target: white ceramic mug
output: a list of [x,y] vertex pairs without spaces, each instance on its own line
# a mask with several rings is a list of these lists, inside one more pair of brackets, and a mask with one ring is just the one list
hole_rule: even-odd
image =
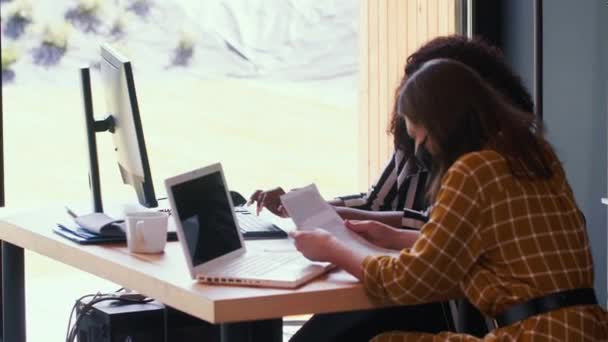
[[164,212],[149,211],[147,212],[135,212],[126,214],[126,227],[127,245],[130,252],[137,253],[163,253],[167,240],[168,218],[168,214]]

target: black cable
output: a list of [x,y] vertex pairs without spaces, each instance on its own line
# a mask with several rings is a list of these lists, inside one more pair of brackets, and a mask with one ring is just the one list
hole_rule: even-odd
[[68,323],[66,331],[66,340],[67,342],[70,334],[70,330],[72,318],[74,312],[79,302],[86,298],[90,297],[94,297],[100,295],[99,291],[97,294],[91,294],[85,295],[77,299],[72,307],[71,311],[70,312]]
[[[82,308],[81,311],[77,314],[76,321],[69,331],[68,337],[66,338],[66,342],[73,341],[77,332],[77,324],[82,316]],[[98,293],[94,295],[92,299],[88,303],[93,303],[102,298],[107,298],[105,294],[101,294],[99,291]],[[81,299],[79,299],[74,306],[76,309],[80,302],[81,304]],[[71,318],[72,312],[70,316],[70,320],[71,322]],[[84,296],[84,298],[88,297],[89,296]]]
[[[90,311],[95,304],[105,301],[119,301],[124,303],[133,304],[143,304],[148,303],[154,300],[150,298],[140,299],[130,299],[118,297],[113,294],[102,294],[98,293],[92,296],[91,294],[83,296],[77,300],[71,311],[70,316],[68,323],[68,329],[66,333],[66,342],[73,342],[76,336],[78,330],[78,326],[83,317]],[[72,317],[74,310],[83,299],[88,297],[93,297],[89,302],[83,305],[80,309],[78,313],[75,321],[70,330],[70,328]]]

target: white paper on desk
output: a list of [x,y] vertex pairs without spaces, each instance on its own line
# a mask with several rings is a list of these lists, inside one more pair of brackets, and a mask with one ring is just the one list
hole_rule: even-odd
[[320,228],[329,232],[341,241],[358,251],[366,255],[397,255],[398,251],[382,248],[374,245],[357,234],[346,228],[342,219],[336,212],[331,205],[326,202],[321,196],[315,184],[312,184],[305,187],[294,190],[281,196],[282,203],[298,229]]

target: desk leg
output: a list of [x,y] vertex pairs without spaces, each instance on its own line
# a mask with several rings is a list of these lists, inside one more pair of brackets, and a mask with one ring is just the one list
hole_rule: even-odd
[[268,320],[247,322],[227,323],[221,325],[221,342],[257,342],[261,341],[268,342],[281,342],[283,337],[282,326],[282,318]]
[[2,329],[3,337],[2,341],[7,342],[26,342],[25,312],[25,291],[24,268],[24,252],[22,248],[11,244],[2,240],[2,319]]

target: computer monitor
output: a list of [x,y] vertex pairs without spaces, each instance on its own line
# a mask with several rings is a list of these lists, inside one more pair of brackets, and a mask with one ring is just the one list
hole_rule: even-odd
[[146,207],[154,207],[158,205],[154,190],[137,99],[133,74],[130,61],[108,45],[101,45],[101,73],[108,116],[104,120],[96,121],[94,117],[90,83],[90,73],[88,68],[81,68],[81,75],[85,113],[87,135],[89,148],[90,172],[90,182],[93,198],[94,212],[103,212],[95,133],[109,131],[112,135],[118,166],[124,183],[133,186],[140,204]]

